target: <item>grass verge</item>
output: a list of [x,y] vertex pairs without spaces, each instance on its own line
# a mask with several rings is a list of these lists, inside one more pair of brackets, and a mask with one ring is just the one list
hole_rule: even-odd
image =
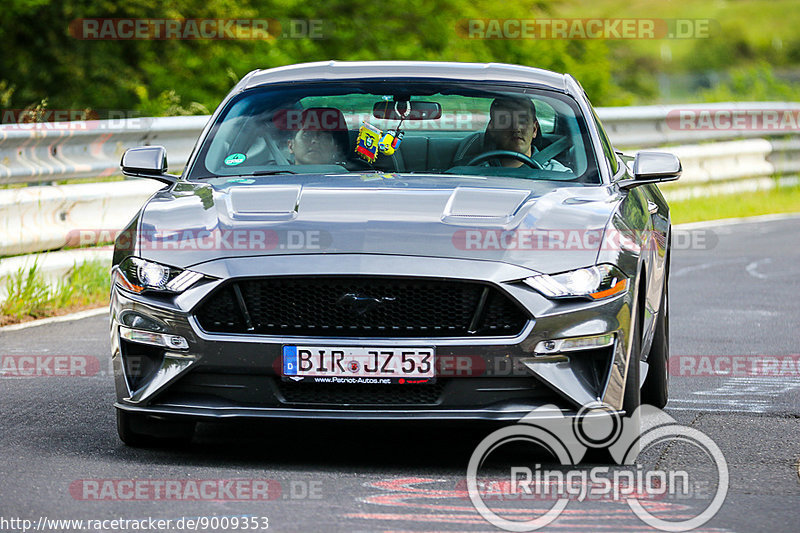
[[37,263],[28,268],[21,268],[6,279],[6,290],[7,298],[0,305],[0,326],[51,316],[59,315],[107,304],[110,287],[109,268],[108,264],[100,261],[88,261],[73,267],[64,280],[53,287],[47,283]]
[[800,213],[800,185],[788,187],[783,187],[760,191],[730,195],[696,198],[686,200],[669,202],[672,222],[674,224],[772,214],[789,213]]

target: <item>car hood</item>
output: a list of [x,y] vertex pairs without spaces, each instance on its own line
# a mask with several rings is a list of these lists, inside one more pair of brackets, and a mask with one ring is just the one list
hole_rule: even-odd
[[499,261],[550,274],[594,264],[602,239],[602,233],[620,197],[608,186],[574,186],[548,181],[384,174],[370,174],[338,176],[276,176],[253,178],[214,179],[207,182],[181,182],[154,195],[141,212],[138,253],[144,258],[182,268],[221,258],[289,254],[384,254]]

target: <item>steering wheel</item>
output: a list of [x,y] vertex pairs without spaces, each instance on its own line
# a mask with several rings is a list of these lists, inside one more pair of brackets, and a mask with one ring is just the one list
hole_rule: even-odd
[[544,170],[542,164],[526,155],[522,153],[508,150],[493,150],[484,153],[477,156],[467,163],[467,166],[473,166],[493,158],[502,157],[507,157],[515,159],[533,168]]

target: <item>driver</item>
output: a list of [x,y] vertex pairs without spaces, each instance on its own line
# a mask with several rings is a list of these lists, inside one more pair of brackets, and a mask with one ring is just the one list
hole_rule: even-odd
[[[532,158],[538,150],[534,144],[541,131],[533,101],[526,97],[503,97],[493,100],[490,109],[490,119],[488,123],[484,140],[484,152],[494,150],[505,150],[517,152]],[[517,159],[499,157],[488,161],[489,166],[520,167],[526,164]],[[542,163],[543,169],[566,172],[571,170],[554,159]]]

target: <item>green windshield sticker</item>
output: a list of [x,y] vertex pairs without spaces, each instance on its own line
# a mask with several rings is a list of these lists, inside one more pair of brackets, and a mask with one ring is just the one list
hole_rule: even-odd
[[244,162],[246,158],[245,154],[241,153],[235,153],[226,157],[224,161],[225,165],[232,166],[238,165]]

